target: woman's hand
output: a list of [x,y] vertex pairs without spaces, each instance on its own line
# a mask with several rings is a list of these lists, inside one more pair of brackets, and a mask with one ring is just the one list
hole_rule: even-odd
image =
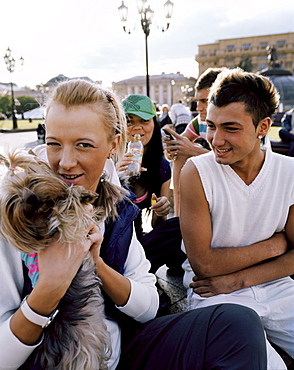
[[[95,250],[95,255],[97,255],[97,248],[100,247],[103,237],[98,227],[94,221],[91,221],[84,231],[84,240],[68,244],[64,243],[64,244],[58,241],[59,235],[57,234],[48,240],[48,246],[38,254],[39,278],[36,287],[42,287],[43,291],[48,293],[55,292],[56,298],[60,300],[63,296],[70,285],[87,253],[91,249]],[[93,205],[86,205],[85,209],[91,216],[93,213]]]
[[[117,167],[117,172],[119,177],[123,175],[124,173],[128,168],[128,167],[133,161],[132,156],[133,158],[133,154],[128,152],[129,153],[124,154],[124,155]],[[147,170],[147,169],[143,167],[141,167],[140,172],[148,171]]]
[[[78,270],[84,258],[92,245],[92,236],[88,237],[86,233],[84,243],[78,242],[70,244],[70,246],[58,242],[58,235],[52,237],[48,244],[49,245],[38,254],[38,260],[40,276],[39,276],[38,285],[42,285],[45,291],[55,291],[59,298],[61,299],[70,285]],[[91,225],[91,230],[93,226]]]
[[130,164],[133,162],[131,158],[133,157],[132,153],[126,153],[122,158],[117,168],[117,171],[119,175],[125,172]]
[[89,235],[88,237],[91,242],[91,245],[90,252],[96,265],[97,266],[100,261],[101,257],[100,256],[100,250],[103,239],[103,236],[101,231],[98,225],[96,223],[93,228],[90,230]]
[[151,202],[152,202],[150,209],[153,210],[158,217],[164,217],[168,215],[170,211],[170,203],[166,196],[158,197],[157,198],[155,194],[152,194]]

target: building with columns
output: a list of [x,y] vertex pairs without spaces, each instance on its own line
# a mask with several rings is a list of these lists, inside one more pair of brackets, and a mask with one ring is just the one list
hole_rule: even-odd
[[219,40],[214,43],[199,45],[198,48],[198,53],[195,58],[199,65],[199,75],[203,73],[207,68],[225,67],[232,68],[238,66],[243,63],[251,63],[251,72],[257,72],[262,70],[268,66],[268,48],[275,47],[277,54],[278,62],[280,63],[281,67],[293,73],[294,69],[294,32],[287,33],[248,37],[227,39]]
[[[153,102],[160,105],[167,104],[170,106],[174,103],[180,100],[188,104],[190,96],[194,96],[194,88],[196,79],[192,77],[186,77],[179,72],[175,73],[165,74],[164,72],[160,75],[153,75],[149,76],[150,92],[150,97]],[[121,99],[122,99],[131,94],[146,95],[146,76],[138,76],[112,83],[112,88]]]

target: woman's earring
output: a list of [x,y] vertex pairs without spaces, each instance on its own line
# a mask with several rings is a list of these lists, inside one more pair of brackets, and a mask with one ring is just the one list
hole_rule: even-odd
[[262,135],[259,135],[257,138],[261,140],[263,137]]
[[107,180],[106,179],[107,176],[105,172],[104,171],[100,177],[100,182],[102,183]]

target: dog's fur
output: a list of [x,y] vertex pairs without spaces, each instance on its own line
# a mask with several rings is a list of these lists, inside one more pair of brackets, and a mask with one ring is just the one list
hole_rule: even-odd
[[[15,151],[5,157],[0,154],[0,162],[8,168],[1,181],[0,198],[0,234],[13,246],[22,252],[27,254],[38,253],[42,248],[46,248],[48,240],[54,233],[71,253],[72,243],[82,243],[86,240],[87,226],[92,219],[98,220],[105,215],[101,212],[96,212],[94,217],[86,205],[92,203],[98,195],[79,186],[68,186],[52,172],[47,164],[32,153],[19,152]],[[33,353],[21,368],[28,368],[35,363],[38,369],[81,370],[90,370],[107,369],[106,362],[111,353],[109,338],[104,320],[104,300],[101,294],[100,287],[101,283],[95,271],[95,265],[89,252],[65,295],[59,303],[59,312],[54,320],[44,331],[44,338],[42,343]]]

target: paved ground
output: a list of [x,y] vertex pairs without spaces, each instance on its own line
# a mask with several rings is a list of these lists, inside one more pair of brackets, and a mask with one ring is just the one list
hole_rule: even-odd
[[171,301],[171,305],[168,309],[168,313],[175,313],[182,312],[187,310],[187,297],[186,290],[182,283],[182,277],[172,277],[166,274],[166,270],[167,272],[167,268],[164,264],[156,273],[158,283],[162,289],[169,297]]
[[27,149],[32,148],[38,145],[37,136],[37,135],[36,131],[27,131],[29,132],[9,133],[0,133],[0,153],[4,154],[5,150],[8,149],[22,148]]

